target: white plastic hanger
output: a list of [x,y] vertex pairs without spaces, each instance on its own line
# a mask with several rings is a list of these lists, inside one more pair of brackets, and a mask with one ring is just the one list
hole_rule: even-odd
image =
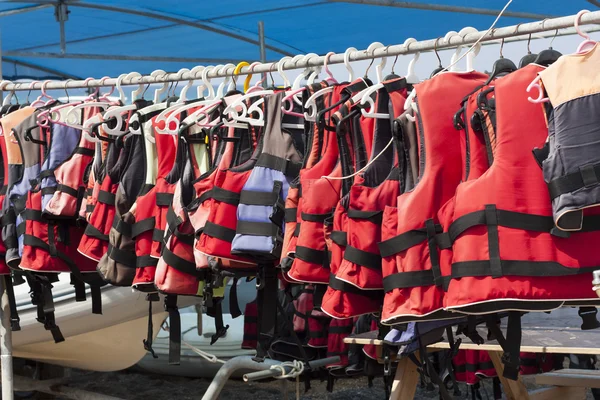
[[[121,136],[125,134],[123,127],[124,121],[124,114],[131,110],[135,110],[138,108],[134,103],[138,96],[144,91],[144,84],[139,84],[138,89],[132,92],[132,104],[108,109],[103,117],[104,121],[107,121],[115,117],[116,122],[115,127],[111,128],[104,122],[102,126],[103,130],[108,134],[114,136]],[[139,72],[131,72],[124,77],[121,75],[117,80],[117,89],[121,95],[121,99],[123,100],[124,94],[121,88],[121,82],[125,78],[130,79],[136,77],[143,77]]]
[[[467,72],[475,71],[475,59],[481,50],[481,43],[477,43],[473,48],[467,55]],[[477,32],[477,29],[470,27],[465,27],[467,28],[462,28],[458,34],[464,37],[466,34],[473,32]]]
[[[413,57],[413,58],[409,63],[407,72],[405,76],[407,83],[411,84],[415,84],[420,82],[419,78],[415,72],[415,63],[419,60],[420,56],[420,52],[416,52]],[[413,38],[407,38],[403,44],[409,50],[410,44],[418,42]]]
[[[363,116],[371,118],[388,119],[390,118],[389,113],[377,113],[376,110],[375,103],[372,97],[372,94],[384,87],[383,80],[383,69],[386,64],[387,57],[383,57],[380,63],[376,68],[377,73],[378,83],[367,88],[361,92],[360,104],[363,105],[369,104],[368,108],[366,107],[361,108],[361,112]],[[378,42],[377,42],[370,45],[367,51],[372,53],[375,49],[383,47],[384,45]]]
[[348,47],[350,48],[347,48],[344,54],[344,64],[349,74],[348,82],[353,82],[354,80],[354,72],[352,67],[350,64],[349,59],[351,52],[355,52],[359,51],[357,49],[353,47]]
[[[98,87],[94,93],[89,96],[83,101],[78,101],[54,107],[49,111],[48,116],[49,121],[79,129],[83,129],[83,126],[79,123],[81,114],[80,114],[79,110],[86,108],[101,108],[99,109],[104,110],[116,104],[108,98],[114,91],[114,87],[111,87],[110,92],[100,95]],[[71,107],[63,120],[60,110],[69,107]],[[100,79],[101,83],[110,78],[106,76]],[[91,101],[96,94],[99,98],[95,101]],[[45,118],[42,112],[37,118]],[[93,79],[94,78],[87,78],[86,81]],[[46,125],[49,123],[46,120]]]
[[180,129],[180,118],[177,117],[186,110],[204,106],[208,104],[214,104],[214,97],[215,93],[214,88],[210,82],[208,75],[212,70],[220,67],[207,66],[201,70],[201,75],[202,85],[198,87],[198,98],[201,99],[205,88],[208,90],[207,96],[202,100],[183,105],[172,111],[166,120],[164,129],[157,129],[157,132],[161,134],[166,134],[177,135]]
[[[155,119],[155,131],[164,130],[167,122],[167,114],[174,111],[180,107],[184,104],[187,98],[187,92],[192,85],[193,85],[194,79],[191,79],[182,89],[179,96],[178,100],[176,102],[172,103],[170,107],[164,109]],[[194,78],[199,70],[197,69],[205,67],[195,67],[190,71],[189,69],[185,68],[180,69],[177,74],[178,78],[181,78],[184,74],[189,72]]]
[[[306,90],[306,86],[300,88],[300,83],[303,78],[307,78],[307,85],[311,85],[320,70],[320,67],[313,68],[307,67],[303,72],[299,74],[292,85],[291,89],[286,92],[286,94],[282,100],[281,110],[286,114],[303,118],[305,114],[294,112],[293,110],[294,102],[300,106],[302,105],[301,93]],[[311,57],[318,57],[318,55],[314,53],[310,53],[305,56],[300,56],[305,62],[309,61]],[[292,59],[295,65],[298,60],[298,55]]]
[[284,62],[288,60],[292,60],[292,57],[287,56],[283,56],[277,64],[277,71],[282,78],[283,80],[283,84],[284,88],[288,88],[291,85],[289,80],[283,71],[283,66]]
[[[463,46],[458,44],[451,58],[449,65],[448,70],[453,72],[458,71],[458,67],[457,62],[459,58]],[[458,35],[458,32],[454,31],[449,31],[444,37],[444,43],[449,44],[452,37]]]
[[[215,97],[217,99],[222,99],[225,94],[225,88],[229,83],[228,91],[235,89],[235,83],[233,83],[232,79],[230,74],[227,74],[225,78],[221,83],[218,88]],[[220,73],[226,73],[229,68],[235,69],[235,65],[231,63],[225,65],[217,71]]]
[[[382,71],[385,66],[387,57],[383,57],[381,62],[376,69],[376,73],[378,80],[377,84],[366,88],[352,96],[352,102],[356,104],[362,101],[363,97],[367,92],[372,93],[371,87],[379,85],[375,90],[382,87],[381,83],[382,79]],[[382,43],[378,42],[374,42],[369,45],[366,51],[366,55],[372,55],[374,51],[378,48],[385,47]],[[369,65],[365,73],[365,77],[367,77],[368,72],[374,61],[374,58]]]
[[81,130],[84,137],[89,141],[95,143],[100,143],[100,139],[91,135],[91,130],[93,126],[98,124],[102,122],[102,118],[101,114],[97,114],[84,121],[84,122]]
[[[324,96],[325,94],[333,92],[336,86],[328,86],[317,91],[310,96],[307,100],[304,106],[306,110],[304,113],[304,117],[306,121],[316,122],[317,111],[316,100],[320,97]],[[338,83],[333,76],[331,72],[328,67],[328,63],[330,56],[336,53],[330,52],[325,55],[324,68],[329,77],[334,83]],[[351,66],[348,72],[352,73],[351,70]]]

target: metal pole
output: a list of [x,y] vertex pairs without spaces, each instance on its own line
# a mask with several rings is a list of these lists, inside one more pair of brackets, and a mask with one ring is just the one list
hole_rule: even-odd
[[259,363],[253,360],[253,357],[249,356],[239,356],[231,359],[222,365],[204,394],[201,400],[215,400],[219,398],[219,395],[232,373],[239,369],[262,370],[268,370],[271,366],[280,364],[280,362],[269,359],[265,359],[264,362]]
[[[243,380],[246,382],[276,377],[281,375],[281,369],[272,369],[268,368],[257,372],[248,373],[243,376]],[[310,368],[314,370],[318,368],[324,367],[329,364],[339,363],[340,359],[339,355],[327,358],[310,361]],[[285,365],[286,373],[292,368]]]
[[265,44],[264,27],[264,23],[262,20],[258,22],[258,33],[259,39],[260,61],[263,63],[267,62],[266,61],[266,51]]
[[[489,32],[473,32],[464,36],[454,35],[446,43],[439,38],[412,43],[407,46],[403,44],[395,45],[379,48],[371,52],[364,50],[349,53],[349,60],[354,61],[408,54],[451,48],[461,45],[470,45],[481,39],[480,43],[495,41],[504,38],[512,38],[512,40],[527,40],[530,34],[536,34],[542,32],[552,32],[547,35],[552,37],[557,29],[573,28],[575,17],[574,15],[494,29]],[[137,78],[123,79],[121,85],[132,85],[192,80],[201,78],[187,73],[181,75],[170,73],[158,77],[146,76]],[[111,78],[106,80],[94,79],[86,83],[82,80],[65,82],[61,81],[45,84],[46,89],[83,88],[89,87],[112,86],[116,85],[117,78]],[[325,57],[319,56],[295,62],[287,60],[282,63],[283,70],[298,69],[323,65]],[[43,83],[20,83],[16,84],[8,83],[4,90],[20,90],[41,89]],[[600,11],[583,14],[580,21],[581,25],[600,24]],[[212,69],[207,73],[207,78],[219,78],[233,75],[234,67],[218,69]],[[277,70],[277,62],[259,64],[253,68],[253,73],[266,73]],[[344,53],[338,53],[330,57],[329,64],[340,64],[344,62]],[[238,75],[245,75],[249,73],[249,67],[243,67]]]
[[10,319],[10,311],[8,297],[5,285],[5,279],[11,279],[9,275],[6,277],[0,277],[0,361],[1,375],[2,397],[3,400],[14,400],[13,383],[13,371],[12,348],[12,333]]
[[69,12],[66,4],[61,0],[55,7],[55,19],[59,22],[60,30],[60,53],[65,55],[66,51],[66,40],[65,27],[65,23],[68,19],[68,14]]
[[[264,23],[262,20],[258,22],[258,34],[259,40],[260,62],[265,64],[266,60],[265,38],[264,36]],[[263,81],[266,77],[266,73],[261,74]]]

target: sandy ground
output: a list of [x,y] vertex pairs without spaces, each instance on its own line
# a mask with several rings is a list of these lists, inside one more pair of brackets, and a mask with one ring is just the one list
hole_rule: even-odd
[[[102,373],[74,370],[68,371],[71,377],[70,386],[94,392],[129,400],[200,399],[210,384],[209,380],[178,377],[161,376],[149,374],[132,369],[114,373]],[[350,400],[385,400],[382,379],[376,379],[372,388],[367,387],[367,378],[337,380],[333,393],[327,393],[326,388],[326,383],[315,380],[311,382],[311,391],[304,393],[304,384],[300,383],[301,399]],[[248,383],[232,379],[227,384],[221,394],[220,400],[246,400],[253,399],[268,400],[285,399],[282,389],[282,382],[274,380]],[[419,387],[414,400],[439,399],[438,393],[434,391],[428,391]],[[493,400],[493,392],[490,381],[485,381],[481,392],[482,400]],[[454,398],[458,399],[471,399],[470,391],[466,385],[460,384],[461,395]],[[295,399],[295,385],[292,381],[286,384],[289,399]],[[532,377],[525,377],[525,383],[529,389],[540,388],[533,384]],[[588,390],[587,399],[592,400],[592,393]]]

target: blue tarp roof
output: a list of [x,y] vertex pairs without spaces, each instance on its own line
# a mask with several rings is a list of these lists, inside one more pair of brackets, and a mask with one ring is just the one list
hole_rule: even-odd
[[[122,72],[137,71],[146,75],[157,68],[172,72],[197,65],[223,64],[227,60],[234,62],[242,60],[253,61],[259,59],[258,41],[258,21],[264,21],[266,44],[271,47],[266,52],[267,60],[276,60],[287,54],[342,52],[349,47],[363,49],[376,40],[387,45],[401,43],[410,36],[420,40],[444,36],[448,31],[470,26],[483,31],[490,26],[496,16],[479,14],[491,10],[497,12],[506,4],[505,0],[466,0],[397,2],[390,0],[317,1],[313,0],[223,0],[67,1],[69,14],[65,23],[66,57],[60,58],[60,26],[56,19],[54,1],[24,2],[7,0],[0,2],[0,28],[3,56],[3,74],[7,80],[22,77],[58,77],[117,76]],[[542,1],[514,0],[507,11],[512,14],[502,17],[497,26],[506,26],[551,17],[575,14],[582,8],[596,10],[595,1],[575,0],[548,0]],[[457,6],[466,8],[457,12],[431,10],[432,6]],[[382,5],[404,2],[405,7]],[[113,10],[93,8],[96,6],[117,8]],[[201,24],[202,28],[188,24]],[[86,60],[85,55],[96,58]],[[132,56],[140,59],[126,60]]]

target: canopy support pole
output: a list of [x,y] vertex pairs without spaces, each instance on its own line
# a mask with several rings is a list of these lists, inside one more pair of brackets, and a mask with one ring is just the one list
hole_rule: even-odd
[[2,397],[3,400],[14,400],[13,386],[14,384],[13,377],[12,334],[10,319],[10,311],[8,297],[6,290],[5,279],[12,279],[9,275],[8,277],[0,277],[0,359],[1,375]]

